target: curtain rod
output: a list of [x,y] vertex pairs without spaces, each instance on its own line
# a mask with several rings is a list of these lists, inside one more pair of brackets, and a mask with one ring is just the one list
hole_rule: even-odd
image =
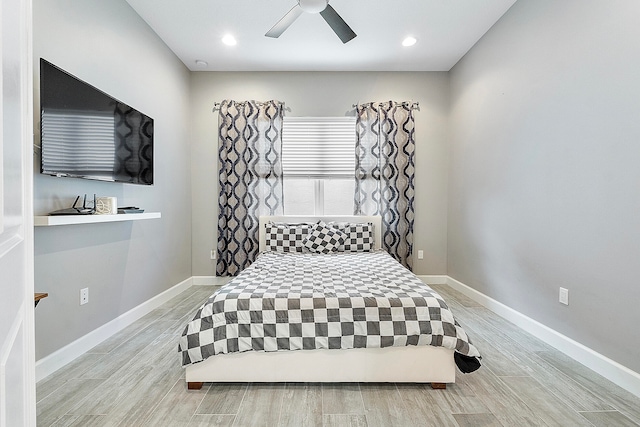
[[[221,106],[221,102],[214,102],[212,112],[215,112],[219,110]],[[290,112],[291,110],[290,108],[286,106],[284,102],[280,102],[283,107],[285,110]],[[256,102],[257,105],[260,106],[267,104],[269,101],[265,102]],[[244,104],[246,101],[242,102],[238,102],[238,104]]]
[[[415,101],[417,102],[402,102],[401,105],[410,106],[411,109],[420,109],[419,102]],[[212,112],[216,112],[220,109],[221,103],[219,102],[215,102],[213,106]],[[282,104],[285,110],[290,112],[291,110],[290,108],[286,106],[284,102],[280,103]],[[256,102],[257,105],[262,105],[266,104],[266,102]],[[352,106],[353,108],[357,108],[359,104],[353,104]],[[243,102],[238,103],[242,105]]]
[[[406,106],[410,106],[411,109],[419,109],[419,102],[415,101],[417,102],[402,102],[399,104]],[[352,106],[353,108],[357,108],[359,104],[353,104]]]

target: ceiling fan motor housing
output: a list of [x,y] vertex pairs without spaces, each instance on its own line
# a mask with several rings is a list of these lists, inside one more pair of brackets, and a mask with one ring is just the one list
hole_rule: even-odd
[[298,0],[299,5],[301,9],[305,12],[310,13],[317,13],[321,12],[326,8],[328,4],[328,0]]

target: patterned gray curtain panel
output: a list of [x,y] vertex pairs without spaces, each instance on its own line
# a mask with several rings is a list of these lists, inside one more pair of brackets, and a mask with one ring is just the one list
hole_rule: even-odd
[[216,272],[218,276],[236,275],[254,261],[259,251],[258,220],[259,215],[283,215],[283,188],[281,158],[281,142],[284,105],[278,101],[271,101],[260,103],[253,101],[238,102],[225,100],[221,103],[219,113],[219,205],[217,261]]
[[390,102],[361,104],[357,106],[356,175],[355,204],[354,210],[356,215],[381,215],[384,232],[382,236],[383,248],[408,269],[412,270],[412,254],[413,238],[415,185],[414,178],[415,124],[411,102]]

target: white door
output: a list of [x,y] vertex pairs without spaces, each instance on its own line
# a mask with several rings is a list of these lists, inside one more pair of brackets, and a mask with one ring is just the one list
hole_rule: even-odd
[[2,0],[0,8],[0,44],[1,48],[0,85],[0,302],[0,427],[35,426],[35,377],[33,275],[33,222],[32,203],[33,143],[31,29],[31,0]]

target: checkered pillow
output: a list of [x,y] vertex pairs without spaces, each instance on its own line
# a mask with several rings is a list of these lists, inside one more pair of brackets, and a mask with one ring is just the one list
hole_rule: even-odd
[[303,241],[308,234],[313,224],[297,224],[275,223],[270,222],[265,225],[265,245],[267,250],[279,252],[303,252],[304,250]]
[[343,246],[339,248],[339,251],[352,252],[371,252],[374,248],[374,238],[373,234],[374,228],[372,223],[329,223],[329,226],[341,231],[346,235]]
[[324,222],[319,222],[313,226],[302,244],[311,251],[319,253],[328,253],[336,251],[344,242],[346,235],[341,231],[332,227],[328,227]]

